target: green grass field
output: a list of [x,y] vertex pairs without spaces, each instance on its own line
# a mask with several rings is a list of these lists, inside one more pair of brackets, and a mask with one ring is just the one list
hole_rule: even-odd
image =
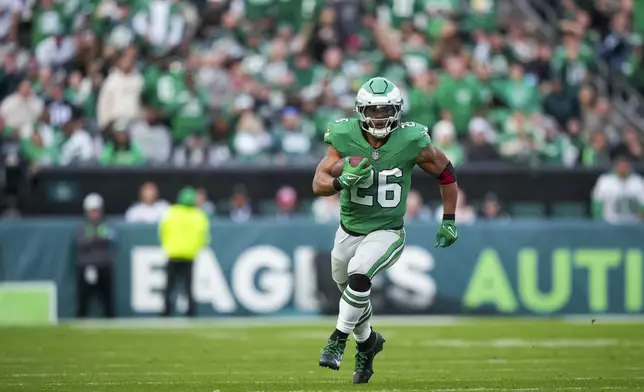
[[335,372],[317,367],[318,354],[334,324],[332,320],[295,324],[284,322],[265,324],[235,320],[230,322],[132,322],[65,324],[54,327],[0,328],[0,391],[155,391],[227,392],[240,391],[388,391],[627,391],[644,390],[644,322],[599,320],[593,324],[589,318],[575,322],[516,319],[376,319],[376,327],[386,338],[385,350],[378,356],[375,366],[376,373],[369,385],[353,386],[351,382],[355,344],[351,341],[341,371]]

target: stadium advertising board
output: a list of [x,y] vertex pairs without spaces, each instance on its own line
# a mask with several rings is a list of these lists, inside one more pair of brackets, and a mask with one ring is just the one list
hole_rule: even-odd
[[[407,246],[399,262],[375,280],[372,299],[376,314],[505,314],[509,315],[613,313],[644,313],[644,270],[641,240],[644,236],[644,228],[640,226],[616,226],[587,222],[518,222],[503,224],[481,224],[461,228],[460,239],[451,249],[433,249],[433,225],[411,224],[407,226]],[[212,229],[213,247],[203,252],[196,261],[193,291],[199,304],[199,316],[234,315],[314,314],[319,312],[316,271],[328,268],[316,268],[317,252],[330,250],[335,225],[317,225],[306,221],[276,222],[265,221],[246,224],[216,223]],[[69,317],[74,314],[74,283],[71,244],[73,223],[0,223],[2,278],[8,281],[51,280],[57,283],[59,317]],[[165,285],[164,254],[158,245],[155,226],[118,224],[117,277],[117,314],[122,317],[151,316],[161,312],[163,304],[162,295]]]

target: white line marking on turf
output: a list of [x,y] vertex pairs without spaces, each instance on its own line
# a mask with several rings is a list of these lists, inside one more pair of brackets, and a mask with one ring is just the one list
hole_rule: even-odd
[[[60,377],[93,377],[97,376],[104,377],[122,377],[145,376],[205,376],[228,375],[250,375],[269,374],[274,375],[278,374],[282,375],[286,374],[291,375],[292,371],[286,371],[282,372],[273,370],[269,371],[253,370],[243,371],[235,368],[235,370],[225,371],[191,372],[170,372],[166,371],[150,372],[77,372],[41,373],[15,373],[11,374],[11,378],[37,378]],[[558,371],[558,368],[536,368],[532,369],[520,368],[494,368],[494,372],[531,372]],[[461,371],[444,369],[432,369],[431,373],[459,373]],[[644,379],[644,376],[634,376],[632,377],[603,377],[606,379],[628,379],[637,380]],[[577,377],[573,380],[595,380],[599,377]],[[640,371],[642,368],[631,368],[630,371]],[[457,379],[453,381],[465,381],[470,379]],[[305,373],[312,374],[316,374],[312,370]],[[239,381],[231,381],[232,384]],[[486,370],[476,370],[481,372]],[[621,370],[630,370],[622,368]]]
[[[554,391],[564,391],[585,390],[589,389],[586,387],[571,387],[539,388],[483,388],[455,388],[433,389],[396,389],[370,390],[370,392],[467,392],[490,391],[519,392]],[[644,389],[644,387],[628,387],[606,386],[598,387],[604,390],[639,390]],[[308,390],[292,390],[288,392],[343,392],[346,390]],[[253,392],[266,392],[261,390]]]
[[[222,327],[241,328],[274,327],[285,325],[294,326],[300,325],[307,326],[311,325],[326,326],[335,324],[337,317],[333,316],[308,315],[300,316],[251,317],[231,316],[198,319],[182,318],[167,319],[157,318],[125,318],[110,320],[99,319],[81,320],[66,320],[60,324],[78,329],[176,329]],[[465,325],[475,325],[480,326],[482,322],[493,323],[498,323],[499,319],[489,318],[453,316],[376,316],[372,319],[380,326],[410,327],[419,326],[429,327],[434,326]],[[537,320],[537,318],[518,318],[514,320],[528,322]]]
[[[597,362],[597,358],[580,357],[582,358],[506,358],[484,359],[458,359],[438,357],[432,357],[432,361],[437,363],[454,365],[485,364],[532,364],[530,365],[547,364],[582,363]],[[50,361],[41,360],[35,359],[26,359],[0,360],[0,365],[7,368],[24,368],[30,365],[37,366],[48,366],[52,365]],[[107,368],[114,369],[141,367],[148,366],[142,362],[122,362],[120,363],[102,363],[88,366],[95,366],[103,369]],[[58,360],[55,365],[73,369],[80,368],[86,369],[88,365],[84,363],[79,363],[75,360]],[[163,363],[162,368],[184,368],[187,366],[182,363]],[[631,367],[620,368],[623,370],[644,370],[644,367]],[[413,360],[408,363],[416,363]],[[252,359],[252,356],[247,357]]]
[[555,349],[560,348],[591,348],[617,346],[644,346],[644,341],[640,340],[597,339],[563,339],[541,340],[528,340],[517,338],[504,338],[506,339],[484,340],[479,341],[473,340],[449,339],[417,341],[408,341],[403,343],[407,346],[416,346],[421,345],[427,347],[470,348],[476,347],[495,348],[551,348]]
[[[213,384],[213,381],[104,381],[100,382],[47,382],[46,386],[60,386],[64,387],[81,386],[127,386],[131,385],[144,386],[160,386]],[[521,392],[544,391],[563,391],[586,390],[589,387],[575,387],[535,388],[531,387],[521,388],[483,388],[453,388],[425,389],[421,390],[417,389],[372,390],[371,392],[466,392],[489,391]],[[643,390],[644,386],[618,387],[620,386],[597,386],[603,390]],[[284,384],[290,382],[288,379],[283,381],[263,382],[255,382],[255,384]],[[313,381],[312,384],[336,384],[341,383],[341,381]],[[4,386],[26,386],[29,384],[21,383],[3,383]],[[221,384],[249,384],[246,382],[217,382]],[[325,389],[318,392],[340,392],[342,391]],[[314,392],[310,390],[293,390],[290,392]],[[477,380],[465,380],[471,382]]]

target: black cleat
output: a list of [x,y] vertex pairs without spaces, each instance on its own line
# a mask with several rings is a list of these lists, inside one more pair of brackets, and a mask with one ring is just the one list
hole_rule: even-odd
[[361,351],[359,346],[355,357],[356,361],[353,377],[353,383],[356,384],[368,383],[374,373],[373,368],[373,360],[378,353],[383,350],[385,341],[385,340],[381,334],[372,331],[372,334],[375,335],[373,345],[366,350]]
[[339,370],[343,357],[344,352],[346,345],[346,339],[329,339],[326,344],[321,353],[319,361],[319,366],[328,368],[334,370]]

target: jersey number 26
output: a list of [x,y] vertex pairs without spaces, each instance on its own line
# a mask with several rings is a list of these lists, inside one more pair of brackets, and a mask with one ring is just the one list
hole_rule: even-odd
[[389,183],[388,180],[391,176],[399,178],[403,176],[402,170],[397,168],[379,171],[376,179],[376,172],[372,170],[371,175],[356,187],[351,188],[351,202],[365,206],[374,206],[374,196],[370,195],[360,196],[360,189],[367,189],[375,185],[377,188],[377,203],[384,208],[395,208],[401,203],[402,187],[397,183]]

